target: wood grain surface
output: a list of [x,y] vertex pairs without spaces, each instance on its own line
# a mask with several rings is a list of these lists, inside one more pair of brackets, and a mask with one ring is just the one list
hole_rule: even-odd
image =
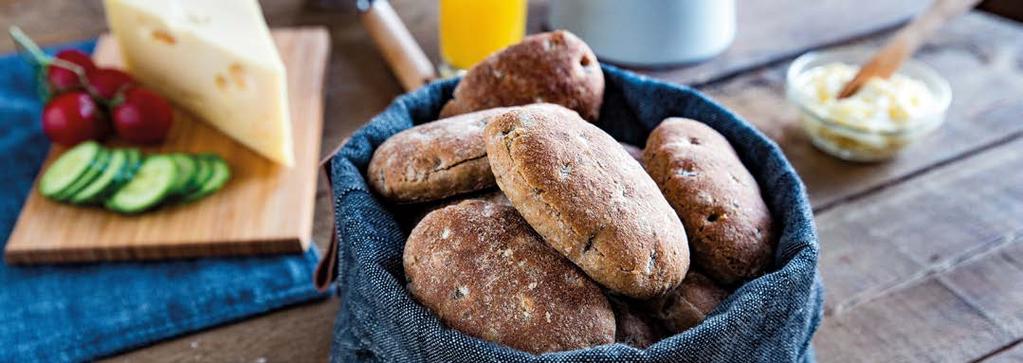
[[[240,254],[303,252],[310,244],[322,120],[322,83],[328,49],[328,34],[321,28],[274,29],[273,35],[288,72],[288,84],[296,163],[292,168],[282,167],[262,157],[186,112],[176,112],[173,126],[167,141],[160,146],[142,149],[146,152],[211,152],[221,155],[231,167],[232,177],[222,190],[198,202],[169,206],[138,215],[124,216],[99,208],[83,208],[53,201],[43,197],[32,189],[5,249],[5,258],[8,263],[53,263],[110,260],[155,259]],[[121,67],[121,58],[116,42],[108,35],[99,40],[94,57],[100,66]],[[46,160],[42,171],[65,150],[54,146]]]
[[822,245],[820,265],[827,295],[824,323],[815,339],[818,355],[840,361],[965,361],[977,358],[1023,336],[1023,263],[1023,173],[1008,173],[1004,171],[1023,169],[1023,152],[1023,138],[969,157],[956,164],[938,167],[903,183],[818,214],[816,218]]
[[[786,102],[784,90],[786,63],[759,69],[701,89],[754,124],[778,143],[807,185],[812,204],[818,211],[898,182],[932,166],[956,161],[964,156],[1020,136],[1023,130],[1019,117],[1023,112],[1023,70],[1018,63],[1023,54],[1023,31],[1018,23],[976,12],[951,21],[928,42],[915,58],[931,66],[950,82],[953,100],[944,124],[938,132],[912,146],[897,158],[886,163],[864,164],[845,162],[824,154],[813,147],[799,124],[797,110]],[[845,44],[841,47],[871,51],[879,46],[883,38],[873,38],[867,41]]]
[[758,1],[740,0],[737,7],[737,34],[734,44],[722,54],[707,62],[680,67],[639,71],[653,77],[684,84],[702,85],[769,64],[786,60],[809,50],[844,42],[869,35],[874,35],[899,25],[926,7],[931,0],[844,0],[838,1],[790,0],[766,0]]
[[[648,75],[680,83],[696,84],[755,123],[781,145],[802,176],[817,210],[822,241],[821,271],[826,283],[827,315],[814,342],[821,362],[866,361],[968,361],[1015,362],[1023,360],[1018,328],[1023,302],[1019,296],[1019,238],[1012,234],[1023,202],[1011,183],[1019,180],[1020,135],[1020,74],[1023,70],[1023,31],[1018,24],[976,12],[953,22],[924,47],[918,58],[938,68],[951,82],[955,99],[947,123],[940,132],[889,163],[854,164],[838,161],[813,149],[797,128],[795,111],[784,102],[782,71],[791,59],[804,51],[829,46],[877,47],[885,31],[927,5],[928,1],[843,0],[821,1],[783,0],[740,0],[738,39],[726,53],[706,63],[670,69],[644,70]],[[352,2],[340,0],[275,0],[262,2],[271,27],[324,24],[330,29],[332,54],[327,76],[322,156],[403,91],[359,22]],[[325,362],[339,300],[335,298],[303,305],[162,342],[108,359],[120,362],[149,361]],[[98,35],[105,29],[100,1],[0,0],[0,25],[19,24],[46,45]],[[437,62],[436,1],[394,0],[390,1],[430,57]],[[320,246],[329,240],[332,211],[322,176],[318,185],[313,237]],[[530,32],[542,27],[546,1],[530,1]],[[0,50],[11,50],[10,41],[0,37]]]

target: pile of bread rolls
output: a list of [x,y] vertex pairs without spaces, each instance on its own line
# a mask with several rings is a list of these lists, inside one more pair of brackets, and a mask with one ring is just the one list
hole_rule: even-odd
[[527,37],[521,42],[494,54],[468,72],[441,113],[442,119],[401,131],[377,147],[366,174],[374,191],[393,205],[395,213],[406,213],[422,205],[432,209],[415,224],[405,245],[403,260],[410,293],[448,326],[471,335],[533,353],[568,350],[616,342],[642,347],[699,324],[736,286],[763,273],[772,260],[775,243],[771,217],[756,182],[725,138],[698,121],[670,117],[651,133],[644,150],[621,144],[592,123],[599,115],[605,84],[599,63],[587,45],[569,32],[557,31]]

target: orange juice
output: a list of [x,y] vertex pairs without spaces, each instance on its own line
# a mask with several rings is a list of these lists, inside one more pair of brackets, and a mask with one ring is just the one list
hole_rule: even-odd
[[521,40],[525,32],[527,0],[440,0],[439,31],[440,47],[445,63],[454,68],[468,69],[492,53]]

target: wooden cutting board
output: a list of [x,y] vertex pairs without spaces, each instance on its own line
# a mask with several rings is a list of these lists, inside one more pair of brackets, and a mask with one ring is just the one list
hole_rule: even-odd
[[[43,198],[33,187],[6,246],[5,259],[9,264],[58,263],[109,260],[132,260],[271,253],[298,253],[306,250],[310,244],[322,124],[324,71],[329,51],[329,36],[324,28],[273,29],[273,35],[287,71],[289,98],[294,141],[295,165],[290,168],[279,166],[251,151],[190,114],[177,109],[173,127],[167,141],[158,147],[142,148],[146,152],[171,151],[214,152],[224,157],[231,167],[233,177],[222,190],[202,200],[188,204],[168,206],[136,216],[123,216],[95,207],[77,207]],[[108,35],[99,39],[94,57],[99,65],[121,67],[121,58],[116,42]],[[55,146],[46,159],[42,171],[65,149]]]

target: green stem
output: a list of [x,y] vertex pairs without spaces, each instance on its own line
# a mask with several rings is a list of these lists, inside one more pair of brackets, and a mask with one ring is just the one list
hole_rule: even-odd
[[14,25],[9,27],[9,34],[17,45],[22,49],[26,50],[32,57],[35,62],[40,65],[44,65],[48,64],[52,61],[50,57],[43,52],[36,43],[29,38],[18,26]]

